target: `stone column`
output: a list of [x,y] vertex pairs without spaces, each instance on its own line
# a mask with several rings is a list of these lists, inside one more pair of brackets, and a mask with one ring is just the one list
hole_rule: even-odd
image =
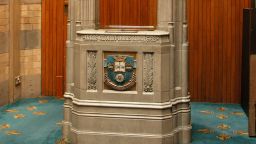
[[[79,2],[81,7],[80,10],[80,15],[79,13],[80,18],[80,22],[81,22],[82,29],[95,29],[96,13],[96,5],[97,7],[96,3],[99,1],[95,0],[78,0],[81,2]],[[98,8],[97,11],[99,10]],[[77,11],[79,11],[78,9]]]
[[[180,132],[177,137],[178,140],[179,138],[179,143],[181,143],[185,144],[190,143],[191,139],[191,128],[189,128],[191,124],[191,118],[189,101],[188,84],[188,44],[187,31],[188,25],[187,27],[186,2],[188,0],[173,0],[173,18],[171,23],[170,23],[172,34],[173,43],[172,45],[174,49],[174,95],[175,99],[178,99],[182,101],[188,101],[182,104],[183,110],[182,112],[178,112],[174,117],[175,121],[179,123],[176,123],[176,127],[185,127],[184,131]],[[178,107],[173,107],[172,110],[178,109]],[[184,137],[181,140],[180,137]]]
[[173,91],[173,94],[171,94],[170,98],[185,97],[188,95],[188,50],[187,27],[186,4],[186,0],[159,0],[158,3],[158,17],[157,21],[158,21],[157,29],[162,30],[169,31],[170,33],[171,51],[171,59],[170,57],[171,64],[170,68],[171,68],[170,72],[172,73],[170,76],[170,88],[172,93]]
[[71,30],[73,38],[75,38],[71,40],[75,40],[76,34],[77,31],[83,29],[95,29],[96,27],[96,20],[98,17],[98,9],[95,8],[97,8],[99,4],[98,0],[70,0],[69,7],[69,16],[72,24],[71,24],[74,29]]
[[[74,42],[76,35],[76,26],[75,21],[76,23],[75,16],[75,0],[69,0],[68,11],[67,33],[66,50],[66,88],[65,95],[72,95],[73,91],[74,79]],[[71,136],[70,134],[71,120],[71,108],[69,107],[64,106],[64,111],[63,130],[63,138],[67,141],[69,141]],[[68,100],[70,99],[65,99],[65,104],[70,105],[71,105],[71,102]]]
[[[184,111],[181,113],[177,105],[175,105],[171,108],[174,114],[173,117],[173,127],[184,127],[185,129],[177,135],[174,136],[176,140],[180,143],[190,143],[191,140],[190,135],[190,130],[189,126],[191,125],[190,120],[190,108],[189,104],[188,81],[188,48],[187,27],[188,29],[187,23],[186,4],[187,0],[158,0],[158,22],[157,29],[163,30],[165,31],[169,31],[170,35],[171,50],[170,51],[170,101],[179,101],[179,102],[183,101],[182,108]],[[179,124],[176,124],[181,121],[183,121]],[[180,139],[181,136],[184,139]]]
[[174,31],[173,35],[175,48],[175,92],[175,97],[187,97],[188,95],[188,44],[187,31],[188,25],[187,27],[186,7],[186,0],[174,0],[175,6],[173,10],[174,15],[173,20],[171,23],[174,27]]
[[74,0],[69,0],[68,16],[67,29],[68,29],[67,32],[66,51],[66,63],[67,61],[66,68],[66,92],[69,93],[71,92],[73,80],[73,48],[74,46],[73,42],[75,39],[75,33],[76,35],[74,28],[75,30],[75,26],[74,21],[75,23],[74,14]]
[[[74,57],[75,51],[74,42],[76,38],[76,33],[78,30],[85,29],[92,29],[96,28],[96,21],[100,21],[95,19],[98,18],[98,12],[95,12],[96,7],[99,5],[97,0],[69,0],[68,17],[68,28],[67,32],[66,53],[66,63],[67,61],[66,70],[66,91],[65,95],[67,96],[71,96],[71,98],[73,94],[74,78]],[[66,139],[70,139],[71,112],[71,108],[67,106],[68,107],[64,107],[64,113],[65,113],[63,129],[63,137]],[[72,106],[72,102],[68,99],[66,99],[65,104],[71,106]]]
[[173,17],[173,1],[175,0],[158,0],[157,13],[157,29],[159,30],[163,30],[168,31],[168,23],[170,23],[172,21]]
[[174,15],[173,9],[174,5],[173,1],[175,0],[158,0],[158,4],[157,21],[157,29],[167,31],[169,31],[170,35],[171,50],[170,51],[170,99],[172,99],[175,97],[174,94],[174,51],[175,47],[174,40],[174,30],[173,13]]

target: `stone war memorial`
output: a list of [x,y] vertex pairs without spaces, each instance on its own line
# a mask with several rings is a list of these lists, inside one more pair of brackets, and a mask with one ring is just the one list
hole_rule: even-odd
[[109,0],[70,0],[69,5],[69,11],[67,51],[67,71],[66,88],[64,108],[64,121],[63,132],[64,138],[74,144],[189,144],[191,141],[191,129],[190,98],[188,90],[188,48],[186,6],[186,0],[155,0],[156,25],[152,29],[148,26],[143,27],[131,26],[127,29],[128,26],[114,26],[107,28],[102,27],[102,15],[101,8],[104,2]]

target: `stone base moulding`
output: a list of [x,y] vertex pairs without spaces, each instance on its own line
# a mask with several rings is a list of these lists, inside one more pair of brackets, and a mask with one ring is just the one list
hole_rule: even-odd
[[[66,117],[68,114],[70,121],[65,121],[63,130],[68,131],[68,135],[71,136],[71,141],[74,143],[92,143],[100,140],[100,141],[105,143],[120,144],[140,143],[165,144],[173,143],[175,144],[180,142],[179,138],[180,136],[188,138],[182,141],[182,143],[189,143],[191,133],[190,132],[192,126],[188,125],[190,118],[189,97],[185,97],[173,100],[172,102],[160,103],[146,103],[126,102],[96,101],[76,99],[73,94],[66,93],[65,95],[66,101],[64,105],[65,113]],[[82,124],[85,120],[88,124]],[[118,138],[117,142],[112,140]],[[124,111],[130,111],[127,113]]]

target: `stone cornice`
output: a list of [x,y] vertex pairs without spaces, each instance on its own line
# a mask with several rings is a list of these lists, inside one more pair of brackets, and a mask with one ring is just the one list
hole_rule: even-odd
[[77,32],[77,41],[88,41],[107,42],[135,42],[154,43],[163,43],[170,42],[169,37],[169,32],[161,31],[156,30],[156,31],[118,31],[98,30],[83,30]]

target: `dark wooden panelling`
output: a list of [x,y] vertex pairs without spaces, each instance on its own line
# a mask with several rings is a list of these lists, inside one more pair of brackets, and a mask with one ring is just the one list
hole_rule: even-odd
[[256,131],[255,133],[256,129],[256,66],[255,68],[256,62],[256,56],[255,54],[250,56],[250,73],[249,77],[250,75],[249,85],[250,83],[249,88],[250,89],[249,96],[250,94],[249,102],[250,100],[249,105],[249,134],[250,136],[254,136],[255,137],[256,135]]
[[42,3],[42,95],[58,96],[62,96],[64,91],[65,71],[65,45],[67,28],[66,25],[67,19],[64,12],[64,0],[53,1],[49,0],[43,0]]
[[134,26],[156,26],[156,16],[157,4],[157,0],[100,0],[100,25],[103,29],[111,25]]
[[253,14],[253,10],[251,9],[246,9],[244,10],[243,25],[243,41],[242,60],[242,83],[241,87],[242,87],[241,91],[241,95],[243,95],[241,103],[244,110],[247,114],[248,116],[249,108],[249,89],[250,67],[250,52],[252,48],[252,42],[253,44],[252,37],[252,33],[251,29],[253,28],[252,24]]
[[255,110],[256,98],[256,66],[255,68],[256,62],[256,51],[255,53],[256,43],[255,41],[256,37],[256,9],[245,9],[244,12],[243,36],[243,40],[242,61],[242,94],[242,106],[249,117],[249,135],[252,136],[256,136],[256,124],[255,126],[256,119],[255,115],[256,109]]
[[228,103],[240,103],[241,93],[241,81],[242,35],[243,8],[250,7],[250,0],[188,0],[188,13],[189,17],[188,21],[189,25],[190,58],[190,90],[193,101]]

